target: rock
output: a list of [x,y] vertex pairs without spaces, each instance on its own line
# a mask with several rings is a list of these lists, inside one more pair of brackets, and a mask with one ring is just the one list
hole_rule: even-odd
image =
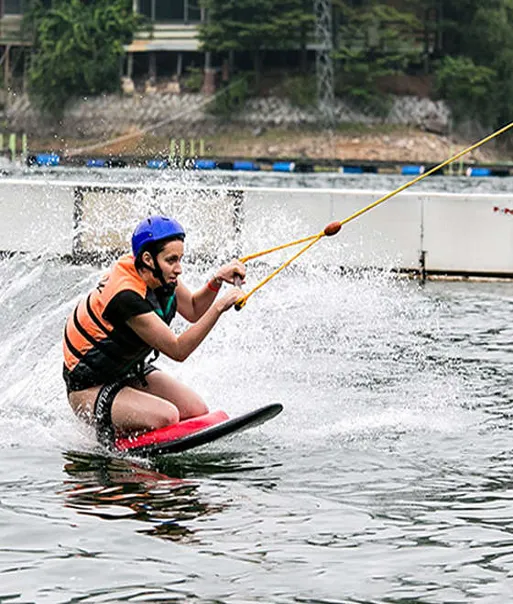
[[448,122],[442,120],[436,116],[431,116],[424,120],[423,125],[424,129],[428,132],[440,135],[446,135],[449,130],[449,126]]
[[135,87],[134,83],[132,79],[125,76],[121,78],[121,86],[123,94],[128,95],[133,95],[135,91]]
[[157,93],[157,88],[156,86],[151,79],[150,79],[145,82],[145,93],[153,95]]
[[168,93],[173,94],[175,95],[180,94],[181,90],[180,83],[177,81],[172,81],[167,84],[165,90]]

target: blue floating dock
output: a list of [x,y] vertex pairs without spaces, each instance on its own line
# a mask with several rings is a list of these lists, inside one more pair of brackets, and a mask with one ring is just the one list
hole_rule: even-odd
[[52,166],[52,167],[60,165],[60,156],[56,154],[39,154],[35,157],[37,166]]
[[233,170],[248,171],[259,171],[261,166],[251,161],[238,160],[240,161],[234,161],[233,164]]
[[168,167],[169,166],[169,162],[167,160],[163,159],[151,159],[146,162],[147,167],[151,169],[164,169]]
[[341,166],[339,170],[341,172],[339,173],[348,174],[363,174],[364,171],[362,166]]
[[295,170],[295,162],[274,162],[272,165],[272,169],[273,171],[284,172],[294,172]]
[[194,169],[207,170],[211,170],[216,168],[217,166],[216,161],[207,159],[195,159],[193,165]]
[[408,175],[415,176],[424,174],[425,170],[425,167],[421,165],[405,165],[407,166],[402,166],[401,170],[401,174],[404,175]]
[[467,176],[472,177],[487,177],[492,175],[492,171],[488,168],[480,167],[469,167],[466,172]]
[[103,159],[88,159],[86,163],[86,167],[92,168],[99,167],[105,167],[106,163],[107,162]]

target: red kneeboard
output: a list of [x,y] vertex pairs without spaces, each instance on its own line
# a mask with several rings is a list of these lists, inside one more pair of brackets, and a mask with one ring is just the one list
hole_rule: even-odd
[[170,426],[140,434],[136,436],[116,439],[114,443],[114,449],[121,452],[146,457],[181,452],[216,440],[223,437],[258,425],[278,415],[284,407],[280,404],[271,404],[232,419],[223,411],[214,411],[198,417],[182,421]]

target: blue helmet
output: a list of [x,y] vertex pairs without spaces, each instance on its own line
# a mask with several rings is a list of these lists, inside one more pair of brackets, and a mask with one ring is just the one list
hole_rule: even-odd
[[157,241],[173,237],[184,240],[185,234],[183,227],[175,220],[164,216],[157,215],[151,216],[141,221],[135,229],[132,238],[132,252],[136,257],[146,244]]

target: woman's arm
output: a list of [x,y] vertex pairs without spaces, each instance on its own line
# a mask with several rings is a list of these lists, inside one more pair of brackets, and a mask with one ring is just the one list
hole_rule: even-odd
[[209,309],[216,298],[218,292],[221,288],[223,282],[234,284],[236,278],[239,278],[243,284],[246,273],[245,265],[238,260],[234,260],[219,269],[213,278],[212,278],[201,288],[192,294],[185,285],[180,281],[176,288],[177,304],[177,311],[189,322],[194,323],[198,321],[205,313]]
[[138,336],[151,347],[158,350],[175,361],[182,362],[194,351],[210,332],[222,313],[232,307],[239,298],[243,296],[243,292],[237,288],[233,288],[230,292],[212,304],[199,320],[182,334],[178,337],[171,331],[164,321],[153,312],[138,315],[128,319],[127,323]]

